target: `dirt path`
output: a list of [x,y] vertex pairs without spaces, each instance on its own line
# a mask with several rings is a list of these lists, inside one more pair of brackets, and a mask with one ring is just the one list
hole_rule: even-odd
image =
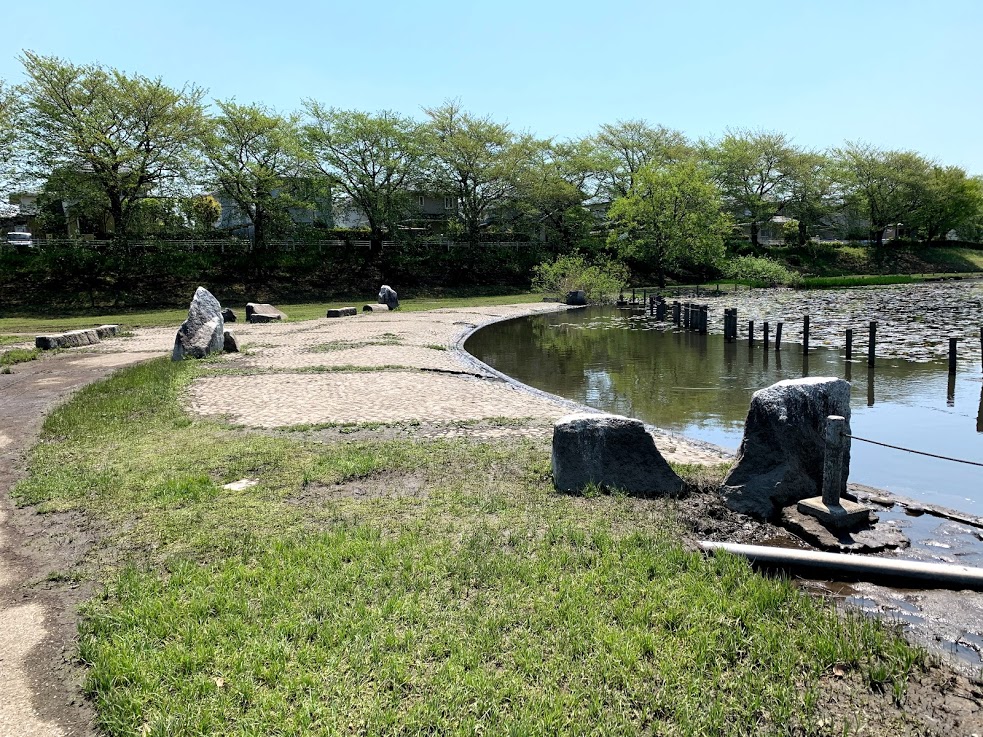
[[92,711],[79,692],[78,672],[74,664],[77,598],[42,585],[46,574],[61,567],[45,536],[30,533],[22,521],[33,512],[14,509],[8,492],[25,471],[26,452],[35,442],[45,414],[82,386],[107,376],[115,369],[152,357],[155,353],[127,352],[104,354],[65,353],[14,366],[13,373],[0,375],[0,737],[68,736],[93,734]]

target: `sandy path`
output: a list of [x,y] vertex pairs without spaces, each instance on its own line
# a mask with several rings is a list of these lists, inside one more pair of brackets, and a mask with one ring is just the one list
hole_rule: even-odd
[[51,552],[32,538],[21,523],[28,513],[15,511],[8,492],[25,471],[25,453],[35,441],[45,414],[80,387],[105,377],[118,367],[145,360],[155,354],[126,352],[104,355],[69,352],[13,367],[13,373],[0,375],[0,736],[55,736],[84,735],[93,733],[91,711],[79,694],[70,662],[74,652],[75,620],[74,604],[54,592],[35,585],[52,567]]

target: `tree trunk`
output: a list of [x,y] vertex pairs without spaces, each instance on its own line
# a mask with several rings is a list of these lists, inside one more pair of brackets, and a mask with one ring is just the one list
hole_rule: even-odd
[[759,225],[756,220],[752,220],[750,233],[751,237],[751,242],[754,247],[757,247],[759,244]]
[[881,248],[883,244],[883,240],[886,226],[880,228],[875,231],[875,244],[877,248]]
[[801,218],[798,222],[798,244],[803,247],[808,241],[807,227],[805,222]]

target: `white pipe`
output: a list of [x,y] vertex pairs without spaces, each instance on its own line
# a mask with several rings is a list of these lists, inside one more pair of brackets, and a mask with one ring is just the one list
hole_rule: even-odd
[[753,562],[766,565],[796,568],[806,568],[814,571],[846,573],[865,580],[875,580],[879,578],[900,579],[928,583],[937,588],[983,590],[983,568],[958,565],[929,563],[847,554],[829,553],[776,547],[702,541],[698,545],[705,551],[723,550],[729,553],[744,556]]

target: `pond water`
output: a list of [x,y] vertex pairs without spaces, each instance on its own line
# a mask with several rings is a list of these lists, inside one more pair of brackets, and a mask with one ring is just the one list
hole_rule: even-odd
[[[841,351],[816,347],[805,357],[799,344],[783,345],[781,352],[765,351],[760,342],[725,343],[722,336],[667,330],[665,324],[639,313],[612,307],[593,307],[583,310],[534,316],[492,325],[475,333],[464,346],[472,355],[520,382],[601,410],[634,417],[657,426],[735,450],[740,442],[752,392],[781,380],[809,376],[836,376],[852,381],[852,428],[855,435],[932,453],[983,462],[983,383],[979,359],[961,361],[955,377],[948,377],[946,361],[915,362],[896,358],[878,358],[875,370],[869,370],[860,345],[853,362],[846,362]],[[973,514],[983,515],[983,468],[925,457],[854,441],[849,480]]]

